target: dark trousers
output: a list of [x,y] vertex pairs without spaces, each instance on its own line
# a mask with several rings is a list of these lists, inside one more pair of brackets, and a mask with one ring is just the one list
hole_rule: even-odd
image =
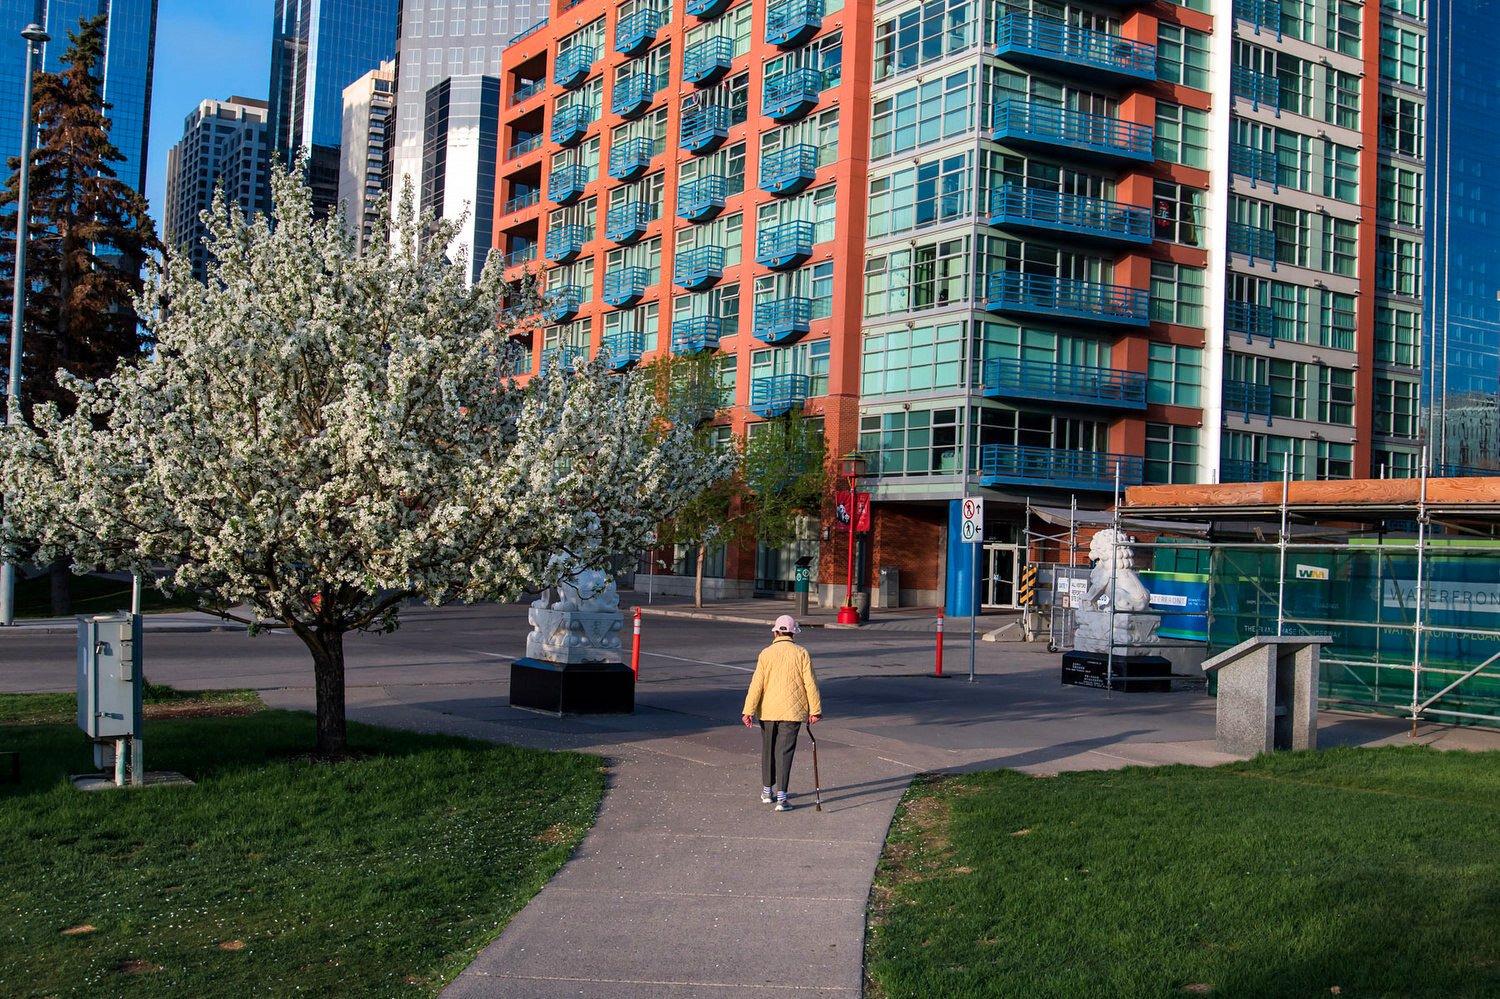
[[785,721],[764,721],[760,722],[763,734],[762,785],[786,793],[788,789],[789,775],[801,726],[801,722]]

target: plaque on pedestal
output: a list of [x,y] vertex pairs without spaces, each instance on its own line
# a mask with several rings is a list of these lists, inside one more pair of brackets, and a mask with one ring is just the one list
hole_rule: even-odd
[[1072,651],[1063,655],[1061,678],[1063,684],[1135,693],[1166,693],[1171,691],[1171,663],[1162,656],[1139,655],[1115,655],[1112,664],[1106,653]]

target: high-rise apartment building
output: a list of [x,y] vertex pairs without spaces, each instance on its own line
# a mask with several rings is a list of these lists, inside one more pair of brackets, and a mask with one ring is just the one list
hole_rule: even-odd
[[216,191],[222,187],[226,198],[250,213],[266,210],[266,168],[268,160],[267,124],[268,106],[263,100],[234,96],[226,100],[205,100],[185,119],[183,137],[169,151],[166,182],[166,202],[161,237],[166,244],[187,250],[198,278],[203,279],[209,254],[203,240],[206,233],[199,214],[210,207]]
[[395,99],[395,63],[387,60],[380,67],[365,74],[345,88],[343,94],[343,121],[337,202],[344,207],[346,224],[362,249],[376,233],[376,200],[387,191]]

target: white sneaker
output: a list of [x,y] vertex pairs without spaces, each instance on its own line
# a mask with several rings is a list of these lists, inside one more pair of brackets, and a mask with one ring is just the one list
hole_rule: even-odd
[[788,799],[783,797],[778,799],[775,806],[775,811],[782,812],[791,810],[793,806],[791,804]]
[[768,789],[763,789],[761,794],[760,801],[763,803],[771,803],[775,800],[772,795],[772,792]]

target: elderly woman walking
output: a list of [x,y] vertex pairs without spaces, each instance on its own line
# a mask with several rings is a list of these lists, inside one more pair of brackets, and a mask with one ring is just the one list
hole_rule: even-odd
[[822,705],[809,653],[792,639],[801,630],[791,615],[781,615],[772,626],[773,642],[760,653],[742,711],[742,723],[749,728],[758,717],[763,735],[762,773],[762,803],[775,802],[775,811],[789,811],[788,791],[789,775],[802,722],[817,723],[822,715]]

